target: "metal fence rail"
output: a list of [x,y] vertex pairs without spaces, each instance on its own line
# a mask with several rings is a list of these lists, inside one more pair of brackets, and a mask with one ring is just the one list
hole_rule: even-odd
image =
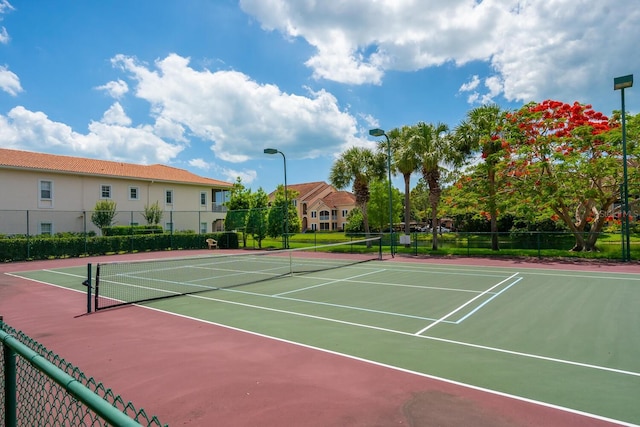
[[126,403],[109,389],[92,378],[87,378],[83,372],[23,333],[12,328],[1,320],[0,316],[0,341],[2,345],[0,360],[2,367],[0,371],[0,425],[8,427],[27,426],[163,426],[155,416],[149,417],[142,409],[138,410],[130,402]]

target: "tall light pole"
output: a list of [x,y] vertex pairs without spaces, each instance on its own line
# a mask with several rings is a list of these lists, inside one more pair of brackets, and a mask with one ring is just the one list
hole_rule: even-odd
[[623,238],[623,261],[631,261],[630,246],[630,239],[629,216],[630,215],[627,167],[626,136],[625,103],[624,92],[625,88],[629,88],[633,86],[633,74],[614,78],[614,90],[621,90],[621,116],[622,124],[623,174],[623,209],[624,209],[622,221],[623,227],[622,240]]
[[389,206],[389,220],[390,242],[390,251],[392,258],[394,255],[394,241],[393,224],[392,193],[391,170],[391,144],[388,136],[383,129],[376,128],[369,130],[369,135],[376,137],[385,136],[387,143],[387,158],[388,180]]
[[282,155],[284,163],[284,181],[285,203],[285,208],[283,213],[284,215],[284,246],[286,250],[289,247],[288,242],[288,210],[289,208],[288,203],[288,199],[286,167],[286,157],[284,153],[276,149],[270,148],[265,148],[264,151],[265,154],[276,154],[278,153]]

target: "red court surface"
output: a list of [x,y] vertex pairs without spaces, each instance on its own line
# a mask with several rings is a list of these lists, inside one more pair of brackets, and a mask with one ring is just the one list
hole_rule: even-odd
[[[24,332],[112,389],[126,400],[172,426],[504,426],[604,426],[613,424],[604,420],[443,381],[331,353],[144,308],[131,306],[78,317],[86,306],[86,295],[1,274],[0,279],[0,314],[9,325]],[[0,273],[87,264],[86,259],[9,264],[0,265]],[[588,267],[598,272],[610,268],[617,272],[640,272],[640,265],[619,265]],[[488,265],[488,260],[466,259],[449,260],[437,259],[438,263],[451,262]],[[153,257],[179,255],[174,252]]]

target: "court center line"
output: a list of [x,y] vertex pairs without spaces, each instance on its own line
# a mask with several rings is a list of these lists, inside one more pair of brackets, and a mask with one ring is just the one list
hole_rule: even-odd
[[420,335],[434,326],[440,323],[452,315],[459,311],[479,298],[483,297],[485,295],[490,292],[497,287],[506,282],[512,279],[520,273],[516,272],[511,276],[498,283],[480,294],[476,296],[449,313],[417,332],[416,331],[415,335]]
[[353,279],[361,277],[368,275],[379,273],[385,271],[385,269],[381,269],[373,271],[341,279],[337,279],[311,286],[303,288],[293,290],[271,295],[271,296],[276,297],[280,297],[280,296],[298,292],[320,287],[339,282],[347,281]]
[[[219,302],[251,308],[314,319],[374,330],[425,339],[457,345],[485,350],[539,360],[575,366],[625,375],[640,377],[640,372],[627,371],[619,369],[573,361],[527,353],[470,343],[431,336],[417,335],[413,333],[375,326],[320,316],[292,311],[227,300],[197,295],[187,295],[187,297]],[[147,307],[142,304],[140,307]]]
[[518,277],[517,280],[510,284],[506,287],[500,291],[494,294],[488,299],[466,315],[462,317],[462,318],[455,322],[455,324],[459,324],[475,313],[498,296],[522,280],[522,277]]

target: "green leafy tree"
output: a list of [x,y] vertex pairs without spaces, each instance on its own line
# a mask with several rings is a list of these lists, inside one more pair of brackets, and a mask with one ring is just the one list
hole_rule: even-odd
[[503,139],[505,114],[498,105],[493,104],[478,107],[468,112],[464,121],[457,126],[454,132],[454,139],[456,147],[466,156],[475,158],[480,153],[484,162],[476,168],[480,179],[474,181],[475,187],[481,186],[487,188],[476,188],[482,195],[482,211],[487,213],[489,218],[492,237],[492,250],[499,250],[497,219],[498,215],[498,202],[497,193],[499,184],[496,177],[497,167],[503,152],[502,143]]
[[261,244],[263,239],[267,236],[267,219],[269,198],[262,188],[259,188],[256,192],[251,195],[251,206],[248,213],[246,226],[245,228],[245,232],[252,235],[253,239],[258,242],[258,247],[262,248]]
[[363,215],[361,211],[357,206],[349,211],[347,218],[347,223],[345,227],[345,232],[348,234],[360,234],[364,232],[364,228]]
[[102,231],[104,228],[112,225],[116,214],[116,202],[109,200],[101,200],[96,203],[91,218],[92,223]]
[[431,211],[431,219],[433,230],[432,249],[437,251],[438,245],[438,208],[440,201],[442,189],[443,173],[446,173],[444,169],[444,164],[457,164],[461,162],[462,158],[459,151],[455,149],[448,134],[449,130],[445,124],[439,123],[435,125],[421,122],[414,127],[414,136],[417,149],[421,156],[421,171],[423,179],[429,189],[429,204]]
[[143,216],[147,222],[148,225],[155,225],[159,224],[163,216],[163,212],[159,205],[158,200],[151,205],[152,206],[145,205],[144,210]]
[[[419,143],[419,139],[415,138],[415,133],[411,126],[404,126],[401,128],[395,128],[388,132],[389,142],[391,143],[392,161],[392,173],[398,173],[402,174],[404,183],[404,221],[405,225],[404,230],[405,234],[410,234],[411,210],[410,179],[412,174],[420,170],[421,162],[421,156]],[[385,154],[387,151],[387,141],[379,142],[379,150]]]
[[[285,223],[283,213],[285,208],[284,185],[279,185],[276,190],[272,204],[268,214],[268,226],[267,235],[275,238],[283,236]],[[298,196],[298,192],[288,189],[287,190],[288,209],[287,224],[288,232],[291,234],[300,232],[301,226],[300,219],[296,209],[292,202]]]
[[227,208],[227,213],[225,217],[225,230],[229,231],[234,230],[242,231],[242,235],[243,247],[246,247],[247,241],[247,235],[245,231],[245,228],[249,211],[251,204],[251,190],[246,188],[242,183],[241,178],[238,177],[231,190],[230,199],[224,204]]
[[[370,197],[367,208],[369,213],[369,221],[373,229],[380,230],[388,230],[389,226],[389,201],[388,180],[376,180],[371,182],[370,187]],[[402,201],[403,197],[401,192],[396,188],[392,188],[392,197],[393,201],[392,208],[392,214],[393,222],[399,221],[402,216],[403,205]]]
[[411,191],[410,195],[411,201],[411,217],[416,219],[417,222],[424,224],[428,222],[430,216],[429,197],[428,187],[422,178],[420,178],[415,187]]
[[363,215],[363,222],[366,235],[369,235],[370,231],[367,210],[367,204],[369,200],[369,188],[370,182],[376,179],[380,179],[384,176],[385,168],[385,160],[384,156],[369,149],[360,147],[352,147],[342,153],[339,159],[335,161],[331,168],[330,177],[331,184],[338,189],[344,189],[352,184],[353,192],[356,198],[356,204],[360,209]]

